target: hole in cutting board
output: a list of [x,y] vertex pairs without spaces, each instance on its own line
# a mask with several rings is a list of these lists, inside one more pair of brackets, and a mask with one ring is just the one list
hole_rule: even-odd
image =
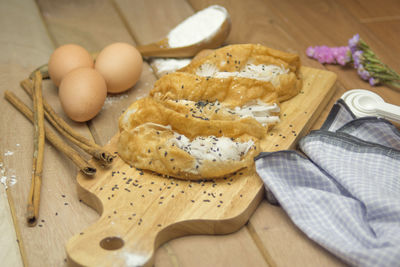
[[100,241],[100,245],[103,249],[110,250],[115,250],[119,249],[124,246],[124,242],[121,238],[117,237],[106,237]]

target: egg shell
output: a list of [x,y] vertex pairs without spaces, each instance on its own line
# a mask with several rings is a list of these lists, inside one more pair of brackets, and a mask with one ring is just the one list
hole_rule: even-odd
[[104,79],[101,74],[92,68],[79,68],[73,70],[66,75],[61,82],[59,89],[59,98],[63,109],[67,116],[73,120],[78,122],[82,122],[90,120],[98,114],[104,104],[107,94],[107,88]]
[[142,71],[143,60],[139,51],[133,46],[127,43],[114,43],[105,47],[97,56],[95,64],[95,69],[101,73],[105,80],[107,85],[107,89],[109,93],[119,93],[127,90],[135,85],[139,79]]
[[56,86],[59,86],[63,77],[71,71],[77,68],[82,67],[94,67],[94,62],[93,58],[89,52],[84,48],[78,45],[74,44],[67,44],[59,47],[54,51],[50,57],[48,64],[48,69],[49,75],[51,79]]

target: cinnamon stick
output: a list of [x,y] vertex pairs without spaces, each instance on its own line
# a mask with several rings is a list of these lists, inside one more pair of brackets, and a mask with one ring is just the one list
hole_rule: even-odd
[[44,115],[42,99],[42,77],[39,71],[36,71],[34,79],[34,87],[33,102],[34,110],[33,114],[34,134],[34,148],[32,168],[32,177],[30,191],[28,198],[27,217],[27,221],[29,226],[36,226],[37,220],[39,213],[40,199],[40,195],[42,176],[43,165],[44,147],[45,136],[44,129]]
[[[57,149],[71,159],[76,166],[85,174],[91,176],[96,173],[96,168],[91,165],[77,152],[67,144],[59,137],[52,130],[45,126],[45,136],[48,141]],[[5,91],[5,98],[12,104],[24,115],[33,123],[33,114],[32,110],[28,107],[14,94],[9,91]]]
[[[78,133],[63,120],[45,100],[43,100],[43,103],[45,111],[45,115],[49,122],[65,137],[79,147],[95,158],[107,165],[113,162],[113,158],[114,158],[112,154],[102,148],[102,147],[88,139]],[[32,88],[32,83],[28,78],[20,82],[21,87],[26,91],[31,98],[33,97]]]

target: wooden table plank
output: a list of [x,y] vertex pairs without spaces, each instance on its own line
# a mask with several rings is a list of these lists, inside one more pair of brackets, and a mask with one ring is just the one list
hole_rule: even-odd
[[[65,257],[64,244],[68,238],[97,217],[96,213],[80,203],[76,194],[74,177],[77,170],[68,159],[46,143],[41,200],[39,219],[39,225],[33,228],[27,227],[25,217],[28,193],[30,185],[33,148],[33,126],[1,96],[0,101],[1,110],[0,121],[2,127],[0,149],[1,153],[11,152],[4,159],[4,163],[7,173],[15,175],[17,183],[10,188],[10,194],[15,204],[15,211],[18,222],[16,226],[20,229],[22,236],[20,243],[25,249],[29,266],[61,266]],[[43,24],[35,2],[30,0],[22,1],[1,1],[1,17],[2,33],[0,45],[1,51],[0,72],[1,95],[6,90],[14,91],[25,103],[30,103],[30,99],[19,87],[19,81],[27,77],[32,70],[47,61],[54,47]],[[61,108],[58,102],[56,89],[50,84],[44,83],[44,95],[48,102],[59,112]],[[74,125],[75,129],[88,136],[90,135],[86,125]],[[63,204],[68,202],[68,206]]]
[[383,0],[379,1],[371,0],[339,0],[338,2],[344,7],[351,12],[354,17],[363,23],[377,21],[384,21],[391,20],[400,19],[400,2],[396,0]]
[[[361,2],[353,0],[349,1],[343,0],[339,0],[340,5],[346,7],[349,11],[357,20],[368,28],[370,32],[374,34],[377,38],[383,42],[385,46],[385,53],[392,55],[398,55],[400,52],[400,45],[397,39],[392,37],[396,36],[400,36],[400,2],[391,0],[377,1],[370,0]],[[399,64],[395,66],[391,66],[398,72],[400,72]],[[381,51],[375,51],[377,52],[381,53]]]
[[[248,227],[259,238],[262,243],[268,250],[268,256],[271,266],[344,266],[346,265],[330,253],[314,242],[309,240],[292,222],[282,208],[270,204],[265,201],[263,201],[250,220]],[[294,257],[301,254],[301,257]]]
[[[310,45],[329,45],[334,46],[343,45],[347,45],[348,39],[357,33],[375,50],[377,55],[385,62],[394,68],[398,68],[400,64],[393,55],[393,51],[389,51],[382,40],[369,31],[367,27],[354,18],[349,11],[334,1],[318,1],[318,5],[309,5],[306,0],[289,3],[283,1],[267,0],[273,11],[286,10],[284,15],[281,13],[280,18],[285,24],[285,29],[298,40],[298,47],[301,47],[303,52]],[[338,79],[346,89],[359,88],[363,88],[378,92],[385,98],[390,99],[399,92],[387,87],[382,86],[372,87],[366,82],[361,80],[354,69],[337,66],[327,65],[326,68],[338,74]],[[296,24],[296,28],[291,26]]]
[[8,179],[1,182],[5,184],[0,184],[0,232],[2,233],[0,236],[0,258],[5,266],[14,266],[18,267],[23,266],[23,261],[22,254],[18,242],[19,237],[14,226],[12,214],[13,205],[10,205],[8,198],[7,185],[10,181],[9,182],[10,177],[8,175],[5,171],[2,155],[0,153],[0,178],[6,178]]

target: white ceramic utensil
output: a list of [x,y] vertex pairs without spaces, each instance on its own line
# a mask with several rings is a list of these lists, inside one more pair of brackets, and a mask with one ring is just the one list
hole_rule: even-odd
[[346,103],[354,114],[358,117],[373,116],[382,117],[395,122],[400,123],[400,106],[393,105],[385,102],[380,96],[370,91],[361,89],[355,89],[348,91],[341,97]]

